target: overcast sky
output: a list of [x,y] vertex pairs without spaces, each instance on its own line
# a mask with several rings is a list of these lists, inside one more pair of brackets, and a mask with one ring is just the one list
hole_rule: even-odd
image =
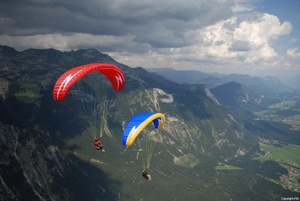
[[256,73],[288,75],[300,74],[300,0],[294,0],[83,0],[0,0],[0,44],[10,46],[20,51],[30,48],[52,48],[65,51],[73,49],[94,48],[113,57],[117,61],[133,67],[141,66],[146,68],[169,67],[176,69],[195,69],[206,72],[236,73]]

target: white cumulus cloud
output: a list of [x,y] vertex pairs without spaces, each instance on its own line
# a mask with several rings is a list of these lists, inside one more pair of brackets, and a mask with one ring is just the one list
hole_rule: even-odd
[[271,47],[272,42],[277,40],[281,36],[289,34],[293,28],[289,22],[280,23],[279,19],[275,16],[268,14],[259,14],[255,19],[239,22],[235,16],[229,19],[220,21],[214,24],[198,30],[187,33],[186,37],[194,39],[196,43],[188,47],[182,49],[183,52],[188,52],[191,54],[195,54],[195,58],[199,59],[212,58],[219,58],[224,62],[228,59],[234,59],[249,63],[263,62],[270,61],[278,56],[277,52]]

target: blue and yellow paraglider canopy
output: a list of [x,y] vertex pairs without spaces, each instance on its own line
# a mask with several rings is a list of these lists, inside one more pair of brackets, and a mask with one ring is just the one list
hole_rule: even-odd
[[150,112],[146,112],[144,113],[140,113],[133,116],[127,124],[124,131],[123,135],[123,139],[122,141],[124,146],[131,146],[133,142],[134,142],[136,138],[145,127],[152,122],[154,126],[155,129],[159,129],[163,128],[165,121],[165,116],[161,113]]

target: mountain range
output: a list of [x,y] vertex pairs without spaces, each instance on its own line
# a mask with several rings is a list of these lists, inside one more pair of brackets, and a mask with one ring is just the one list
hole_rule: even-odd
[[233,81],[245,85],[253,87],[263,92],[270,92],[270,93],[283,91],[290,90],[293,88],[299,89],[299,82],[296,75],[294,79],[290,79],[290,85],[284,84],[278,77],[272,76],[266,76],[262,77],[256,76],[252,76],[245,74],[241,74],[233,73],[229,74],[211,73],[205,73],[200,71],[192,70],[175,70],[171,68],[148,68],[147,70],[154,73],[162,76],[168,79],[178,83],[199,84],[204,83],[210,89],[218,86]]
[[[256,154],[267,155],[267,151],[261,148],[263,142],[274,141],[299,145],[299,130],[293,118],[298,118],[299,110],[299,94],[289,93],[289,88],[274,79],[271,85],[261,83],[259,89],[236,81],[231,81],[223,83],[215,82],[189,83],[174,81],[140,67],[132,68],[116,61],[112,58],[93,49],[84,49],[67,52],[50,49],[41,50],[31,49],[19,52],[10,47],[0,45],[0,106],[1,160],[0,167],[1,185],[0,200],[200,200],[231,200],[271,200],[286,197],[299,197],[299,180],[293,183],[294,188],[288,188],[281,180],[292,172],[275,160],[262,161],[255,159]],[[64,72],[72,67],[95,62],[104,62],[116,65],[125,73],[126,85],[116,98],[113,109],[109,114],[105,128],[106,134],[111,133],[113,138],[105,137],[105,152],[100,153],[91,146],[92,141],[71,111],[62,104],[53,100],[52,91],[56,79]],[[150,169],[153,181],[145,181],[141,176],[142,169],[137,158],[139,151],[137,146],[126,148],[120,143],[124,126],[133,115],[144,111],[155,111],[163,113],[166,117],[166,123],[163,130],[156,134],[155,148]],[[290,107],[267,111],[273,114],[286,113],[281,115],[286,118],[274,125],[274,119],[263,117],[268,107],[282,101],[284,92],[289,99]],[[281,94],[274,98],[263,99],[273,93]],[[272,91],[277,83],[277,92]],[[294,164],[295,168],[299,170],[299,164]]]

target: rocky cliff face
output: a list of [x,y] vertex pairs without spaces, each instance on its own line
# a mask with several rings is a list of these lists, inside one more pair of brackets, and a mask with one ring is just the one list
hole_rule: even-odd
[[65,194],[58,192],[64,189],[57,188],[53,189],[54,185],[57,185],[56,177],[61,178],[62,179],[65,175],[65,169],[67,169],[66,162],[66,156],[60,152],[57,148],[49,143],[49,138],[46,133],[39,133],[32,130],[21,130],[13,126],[6,126],[1,123],[0,125],[1,143],[0,141],[1,153],[1,189],[3,190],[1,193],[1,200],[61,200]]
[[[68,154],[68,152],[57,147],[47,132],[25,129],[21,130],[13,126],[10,126],[0,123],[0,148],[1,152],[0,165],[0,200],[79,200],[95,200],[102,198],[115,200],[115,195],[110,191],[110,187],[103,185],[107,182],[110,185],[115,182],[109,179],[99,170],[91,167],[87,164]],[[100,175],[95,179],[86,174],[83,169],[90,168],[91,173],[96,173]],[[101,186],[96,180],[101,178]],[[81,183],[85,183],[89,187],[85,188]]]

